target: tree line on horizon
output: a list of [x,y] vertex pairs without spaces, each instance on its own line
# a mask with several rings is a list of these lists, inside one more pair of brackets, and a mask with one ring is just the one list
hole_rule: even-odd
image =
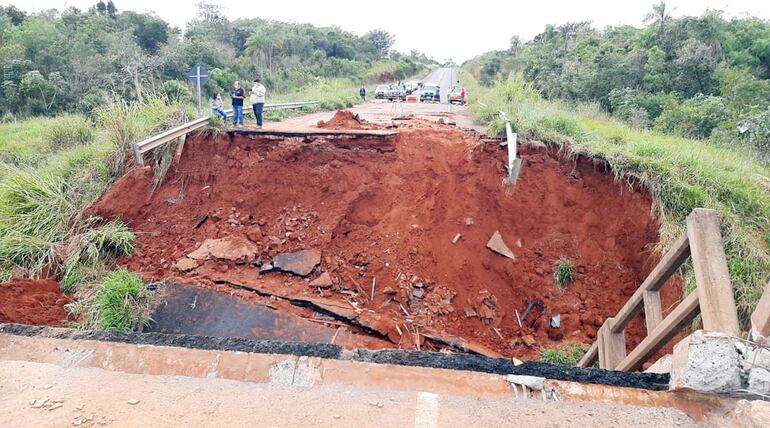
[[116,98],[141,101],[148,94],[162,94],[173,100],[192,99],[191,87],[186,83],[186,75],[192,65],[201,64],[209,70],[211,78],[205,89],[209,92],[227,92],[235,79],[250,79],[258,75],[273,92],[285,92],[321,83],[326,79],[343,78],[354,84],[409,77],[433,62],[424,55],[415,51],[407,55],[391,50],[395,37],[383,30],[373,30],[361,36],[333,27],[320,28],[307,24],[277,22],[258,18],[229,20],[224,16],[220,7],[206,3],[197,3],[197,15],[182,31],[155,15],[118,9],[113,2],[100,1],[86,11],[71,7],[63,11],[51,10],[29,14],[13,6],[0,6],[0,121],[14,120],[20,117],[76,112],[90,114],[110,100]]
[[662,1],[647,15],[642,28],[626,25],[596,29],[588,22],[573,22],[558,26],[549,25],[531,41],[524,44],[518,36],[512,37],[509,50],[488,52],[463,64],[485,85],[490,86],[513,75],[531,84],[545,99],[560,99],[576,103],[596,103],[605,111],[639,129],[651,129],[697,139],[720,139],[740,137],[752,140],[750,144],[770,150],[770,22],[756,17],[725,18],[720,10],[708,10],[700,16],[672,17],[670,8]]

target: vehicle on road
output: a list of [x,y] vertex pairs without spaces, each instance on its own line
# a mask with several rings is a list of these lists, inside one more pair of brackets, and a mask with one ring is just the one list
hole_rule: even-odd
[[450,92],[449,95],[449,102],[452,103],[463,104],[464,100],[462,96],[463,92],[463,88],[460,86],[454,86]]
[[375,99],[380,99],[397,100],[395,99],[405,100],[407,95],[406,90],[401,86],[393,84],[389,85],[379,85],[375,90]]
[[439,86],[435,84],[424,84],[420,93],[420,102],[432,102],[436,91]]
[[415,81],[409,81],[404,83],[404,88],[406,92],[407,95],[411,94],[419,88],[419,82]]

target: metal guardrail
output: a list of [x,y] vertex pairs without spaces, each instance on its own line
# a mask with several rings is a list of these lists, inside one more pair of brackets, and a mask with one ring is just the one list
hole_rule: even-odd
[[[210,116],[206,116],[194,120],[156,135],[139,142],[133,143],[133,150],[137,164],[144,165],[143,156],[148,152],[167,143],[205,126],[210,120]],[[264,111],[270,111],[294,109],[317,104],[320,101],[312,101],[308,102],[296,102],[290,103],[268,104],[264,105]],[[233,110],[229,109],[224,111],[228,116],[232,115]]]

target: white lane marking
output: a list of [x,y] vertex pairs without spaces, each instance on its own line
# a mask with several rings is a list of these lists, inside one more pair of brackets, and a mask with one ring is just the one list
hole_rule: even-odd
[[438,394],[427,392],[419,392],[417,396],[417,401],[414,428],[434,428],[438,426]]

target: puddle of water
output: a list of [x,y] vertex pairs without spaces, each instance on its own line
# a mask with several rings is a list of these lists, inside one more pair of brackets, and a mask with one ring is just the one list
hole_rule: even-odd
[[[153,314],[151,324],[144,331],[222,337],[235,337],[249,339],[293,341],[316,343],[330,343],[334,337],[336,330],[303,319],[293,315],[281,313],[260,304],[245,302],[231,295],[213,290],[180,284],[168,284],[164,292],[164,302],[159,305]],[[349,332],[341,331],[335,343],[349,339]]]

